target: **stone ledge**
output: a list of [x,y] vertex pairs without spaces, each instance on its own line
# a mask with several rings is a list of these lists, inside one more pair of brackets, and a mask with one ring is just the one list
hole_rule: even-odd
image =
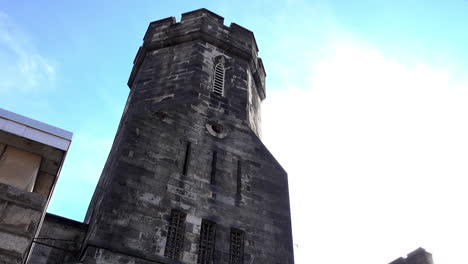
[[45,206],[47,201],[47,197],[43,195],[37,193],[31,192],[27,192],[6,184],[0,183],[0,199],[3,200],[24,206],[25,207],[41,211],[43,210]]

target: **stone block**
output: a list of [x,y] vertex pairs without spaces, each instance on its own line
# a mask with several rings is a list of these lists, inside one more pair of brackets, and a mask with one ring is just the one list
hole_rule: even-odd
[[3,250],[10,251],[17,254],[22,255],[23,255],[29,246],[30,240],[30,239],[17,235],[0,231],[0,250]]

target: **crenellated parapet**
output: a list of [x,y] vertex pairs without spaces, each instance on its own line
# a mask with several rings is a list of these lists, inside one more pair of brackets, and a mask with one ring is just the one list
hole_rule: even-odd
[[175,17],[170,17],[152,22],[149,26],[143,40],[143,44],[140,48],[134,61],[134,65],[127,85],[132,88],[136,75],[147,52],[197,40],[202,40],[207,42],[226,52],[243,59],[249,63],[258,93],[261,99],[265,99],[265,77],[266,75],[262,61],[258,56],[258,47],[253,32],[234,23],[229,26],[223,24],[224,18],[206,9],[204,8],[182,14],[181,22],[176,22]]

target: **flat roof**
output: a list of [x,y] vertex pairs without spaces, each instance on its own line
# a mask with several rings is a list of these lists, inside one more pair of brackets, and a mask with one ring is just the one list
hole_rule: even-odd
[[0,130],[39,142],[48,145],[67,151],[72,139],[73,133],[38,121],[0,108]]

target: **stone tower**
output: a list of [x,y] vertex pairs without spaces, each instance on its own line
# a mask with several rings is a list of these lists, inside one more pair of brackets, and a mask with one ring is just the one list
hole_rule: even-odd
[[82,263],[148,263],[285,264],[294,264],[287,174],[260,140],[260,103],[265,97],[265,73],[261,59],[257,57],[258,50],[253,32],[233,23],[228,27],[223,24],[223,18],[205,8],[182,14],[181,21],[177,23],[173,17],[151,22],[135,59],[128,84],[131,89],[112,148],[86,217],[89,227],[81,255]]

